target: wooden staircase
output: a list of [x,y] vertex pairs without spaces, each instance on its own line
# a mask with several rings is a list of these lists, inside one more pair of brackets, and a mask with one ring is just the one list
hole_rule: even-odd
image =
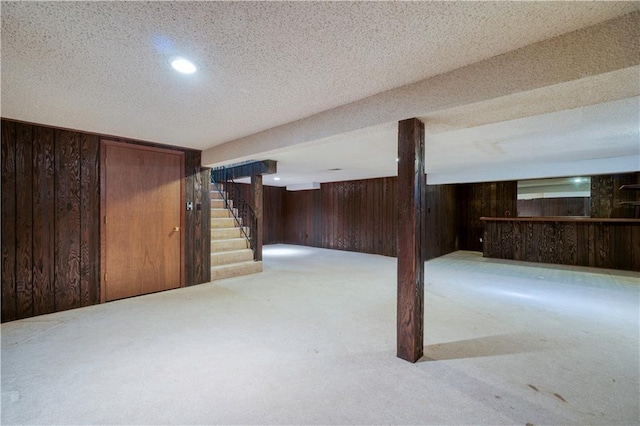
[[215,184],[211,184],[210,192],[211,198],[211,281],[262,272],[262,261],[254,261],[253,253],[242,229],[249,235],[250,230],[246,227],[242,228],[237,222],[231,209],[233,205],[229,199],[230,208],[226,208],[224,197],[216,188]]

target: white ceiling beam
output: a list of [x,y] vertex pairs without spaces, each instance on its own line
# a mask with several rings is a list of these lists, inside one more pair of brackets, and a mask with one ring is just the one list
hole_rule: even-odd
[[528,46],[502,55],[415,83],[391,90],[281,126],[216,146],[203,152],[202,165],[210,166],[259,157],[261,153],[272,151],[363,128],[415,116],[423,116],[439,111],[541,88],[640,65],[640,13],[636,12],[625,16]]

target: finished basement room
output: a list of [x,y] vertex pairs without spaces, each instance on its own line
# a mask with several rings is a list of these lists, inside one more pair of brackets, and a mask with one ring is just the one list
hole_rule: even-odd
[[29,2],[1,1],[1,159],[1,424],[11,425],[54,424],[197,425],[239,424],[628,425],[640,422],[640,3],[619,1],[567,2],[430,1],[420,2]]

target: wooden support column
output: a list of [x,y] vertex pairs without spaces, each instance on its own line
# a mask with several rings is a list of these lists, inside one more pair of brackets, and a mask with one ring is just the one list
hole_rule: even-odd
[[255,175],[251,176],[251,201],[256,217],[257,230],[255,230],[256,234],[256,244],[254,258],[257,262],[262,260],[262,250],[264,229],[263,222],[263,176],[259,174]]
[[398,178],[397,183],[398,205],[398,234],[397,249],[398,261],[397,330],[397,357],[416,363],[423,355],[424,313],[423,309],[424,291],[424,274],[423,235],[422,228],[425,221],[423,208],[426,198],[426,180],[424,170],[424,124],[416,118],[399,121],[398,128]]

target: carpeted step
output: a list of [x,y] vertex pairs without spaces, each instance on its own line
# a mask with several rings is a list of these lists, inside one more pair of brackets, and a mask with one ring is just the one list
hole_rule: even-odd
[[236,220],[233,218],[211,218],[211,228],[231,228],[236,227]]
[[260,272],[262,271],[262,261],[257,262],[253,260],[231,264],[215,266],[211,267],[211,281],[228,278],[247,275]]
[[[212,199],[211,202],[211,208],[226,208],[225,203],[223,199]],[[230,207],[233,207],[233,200],[228,200],[228,203]]]
[[212,200],[223,200],[224,198],[222,194],[221,194],[217,191],[210,191],[210,196]]
[[253,251],[247,248],[247,249],[236,250],[223,252],[217,252],[211,253],[211,266],[216,266],[229,264],[253,260]]
[[[239,227],[232,228],[213,228],[211,231],[211,241],[218,240],[222,240],[236,238],[244,238],[245,235]],[[249,234],[249,229],[245,227],[244,229],[248,236]]]
[[233,218],[232,212],[228,209],[224,208],[212,208],[211,211],[211,218]]
[[222,252],[226,251],[239,250],[249,248],[247,240],[243,237],[241,238],[237,238],[222,240],[215,240],[211,241],[211,252]]

